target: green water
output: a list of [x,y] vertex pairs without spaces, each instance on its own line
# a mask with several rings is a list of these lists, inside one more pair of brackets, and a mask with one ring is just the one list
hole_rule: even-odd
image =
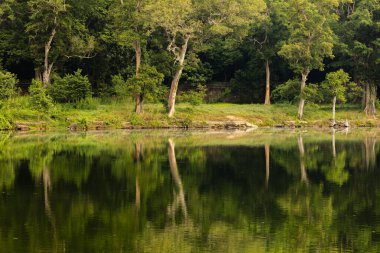
[[273,131],[244,133],[234,132],[217,133],[189,132],[121,132],[70,134],[0,135],[0,252],[179,252],[380,252],[380,170],[378,166],[380,146],[376,145],[377,132],[372,131],[325,133]]

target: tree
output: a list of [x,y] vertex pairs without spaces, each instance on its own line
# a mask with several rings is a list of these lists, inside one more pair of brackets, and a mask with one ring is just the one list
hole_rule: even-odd
[[265,69],[265,100],[264,104],[268,105],[270,104],[271,84],[271,70],[270,66],[274,57],[275,57],[280,49],[281,41],[286,39],[286,29],[280,21],[276,11],[275,5],[272,4],[273,1],[266,0],[267,8],[266,19],[262,22],[254,24],[254,28],[253,37],[256,49],[260,59],[264,61]]
[[[71,15],[69,11],[70,7],[65,0],[29,0],[28,5],[30,13],[29,21],[26,25],[26,31],[29,35],[30,47],[35,57],[36,73],[36,78],[42,80],[45,88],[50,84],[52,71],[54,65],[59,58],[63,56],[67,58],[74,57],[88,57],[95,45],[94,38],[88,34],[88,31],[81,20]],[[40,65],[44,66],[41,77],[40,70]],[[43,61],[40,60],[42,55]]]
[[168,45],[167,49],[174,55],[176,68],[171,84],[168,101],[168,105],[169,117],[173,117],[175,110],[175,103],[179,82],[184,68],[186,55],[189,48],[190,39],[194,39],[201,41],[213,35],[226,36],[233,33],[240,37],[245,37],[247,34],[247,29],[262,13],[265,9],[265,3],[261,0],[247,1],[249,0],[241,0],[224,2],[216,0],[204,0],[200,1],[182,0],[161,0],[157,1],[152,1],[144,7],[149,15],[149,23],[152,28],[163,30],[168,40]]
[[335,117],[336,103],[339,102],[345,103],[347,99],[346,94],[347,88],[349,85],[352,89],[357,84],[350,82],[350,77],[348,73],[347,73],[342,69],[340,69],[339,71],[333,72],[327,74],[326,79],[322,84],[322,88],[324,91],[325,96],[330,99],[332,99],[332,126],[336,126]]
[[339,1],[335,0],[288,0],[290,1],[279,0],[276,4],[283,23],[286,25],[289,31],[289,38],[282,46],[278,54],[286,59],[294,72],[301,75],[300,96],[298,114],[299,120],[303,117],[305,101],[304,92],[306,84],[310,71],[317,69],[323,70],[324,66],[324,58],[328,57],[333,58],[333,32],[330,26],[330,22],[338,17],[332,12],[338,5]]
[[[146,38],[147,32],[146,27],[146,19],[148,14],[144,10],[144,4],[148,1],[144,0],[140,0],[126,1],[121,0],[120,3],[115,3],[113,7],[110,10],[111,15],[113,15],[113,21],[111,25],[112,34],[116,37],[117,44],[124,46],[132,46],[135,52],[135,69],[136,77],[139,75],[141,67],[142,49],[142,44],[146,44]],[[141,98],[143,97],[143,94],[139,94],[135,93],[135,113],[142,113],[143,111]]]
[[16,86],[18,82],[18,81],[15,75],[9,72],[3,71],[0,70],[0,100],[4,100],[9,99],[15,96],[18,92],[18,90]]
[[67,74],[62,78],[57,75],[54,76],[53,80],[53,84],[48,90],[51,97],[57,102],[63,103],[72,102],[78,102],[81,100],[91,97],[92,94],[91,89],[91,84],[87,76],[82,76],[82,70],[78,70],[71,74]]
[[14,0],[6,0],[1,3],[0,4],[0,23],[1,25],[1,21],[5,19],[13,19],[13,16],[12,5],[14,2]]
[[378,24],[380,15],[380,5],[378,0],[359,0],[355,1],[348,1],[342,5],[340,12],[341,22],[335,23],[335,31],[339,36],[337,42],[338,59],[336,61],[335,65],[349,69],[352,76],[355,82],[365,87],[363,101],[364,109],[367,115],[376,115],[376,110],[375,105],[377,93],[376,83],[380,80],[379,70],[380,54],[380,39],[379,41],[380,32],[378,28]]
[[135,105],[139,108],[138,113],[143,113],[143,103],[145,99],[152,100],[157,100],[163,92],[163,88],[162,83],[163,83],[164,75],[158,72],[154,67],[143,65],[141,68],[139,75],[135,75],[134,77],[130,78],[126,81],[119,75],[113,77],[113,82],[115,86],[116,93],[123,96],[128,95],[132,95],[135,99],[138,95],[139,99],[135,101],[139,103]]

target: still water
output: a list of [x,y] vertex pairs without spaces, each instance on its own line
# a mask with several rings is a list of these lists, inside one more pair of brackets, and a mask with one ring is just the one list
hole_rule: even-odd
[[379,133],[375,131],[331,132],[276,132],[272,130],[264,132],[256,131],[248,133],[234,132],[157,132],[151,131],[68,134],[0,135],[0,252],[177,252],[380,252],[380,170],[379,157],[380,146],[375,144]]

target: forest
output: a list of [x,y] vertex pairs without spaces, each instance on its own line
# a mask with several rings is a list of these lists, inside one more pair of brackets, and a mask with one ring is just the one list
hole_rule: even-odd
[[[335,126],[335,107],[340,118],[354,120],[373,119],[376,114],[377,97],[380,73],[380,0],[0,0],[0,129],[12,129],[17,121],[53,122],[55,126],[76,123],[86,126],[100,120],[109,125],[123,125],[125,121],[135,125],[165,126],[169,124],[188,126],[214,117],[218,119],[226,114],[237,115],[259,125],[271,125],[287,120],[331,120]],[[367,120],[365,125],[374,124]]]

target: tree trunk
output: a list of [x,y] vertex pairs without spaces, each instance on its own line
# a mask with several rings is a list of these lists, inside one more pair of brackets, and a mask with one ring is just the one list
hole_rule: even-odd
[[54,63],[49,63],[49,55],[51,48],[53,40],[56,34],[57,18],[58,17],[55,17],[54,22],[54,28],[53,28],[50,36],[48,41],[46,43],[44,49],[44,69],[42,77],[44,79],[42,80],[45,88],[50,84],[51,78],[51,74],[53,66]]
[[142,112],[143,114],[143,96],[141,94],[137,94],[139,95],[136,95],[135,100],[135,113],[141,114]]
[[336,104],[337,98],[335,95],[332,102],[333,103],[332,112],[332,126],[334,127],[336,123],[335,118]]
[[269,144],[265,144],[265,151],[266,167],[266,178],[265,182],[266,186],[268,186],[270,173],[270,148]]
[[191,36],[187,34],[184,39],[184,43],[181,48],[179,53],[177,70],[176,71],[171,83],[171,86],[168,101],[168,109],[169,113],[168,116],[172,118],[175,112],[175,104],[176,96],[178,88],[179,81],[181,77],[183,71],[186,53],[187,52],[188,44],[190,37]]
[[300,91],[300,99],[298,111],[298,118],[301,119],[303,118],[304,109],[305,101],[304,90],[306,86],[307,77],[308,77],[309,72],[308,70],[303,73],[302,74],[301,84]]
[[371,116],[375,116],[376,114],[376,104],[375,106],[377,95],[377,91],[376,86],[372,84],[366,83],[365,92],[365,111],[366,115]]
[[270,61],[266,60],[265,69],[266,67],[266,88],[265,101],[265,105],[270,105],[271,101],[270,103],[270,77],[271,73],[270,72],[270,67],[269,62]]
[[33,78],[37,81],[43,82],[42,81],[42,75],[41,70],[38,66],[36,69],[35,67],[35,78]]
[[[135,60],[136,76],[138,76],[140,72],[141,68],[141,45],[140,41],[136,40],[134,43],[135,55]],[[143,114],[143,98],[142,94],[136,94],[135,99],[135,113],[141,114],[142,112]]]
[[142,53],[141,52],[141,44],[139,40],[137,40],[134,42],[135,56],[135,62],[136,72],[136,76],[140,73],[141,65],[141,57]]

